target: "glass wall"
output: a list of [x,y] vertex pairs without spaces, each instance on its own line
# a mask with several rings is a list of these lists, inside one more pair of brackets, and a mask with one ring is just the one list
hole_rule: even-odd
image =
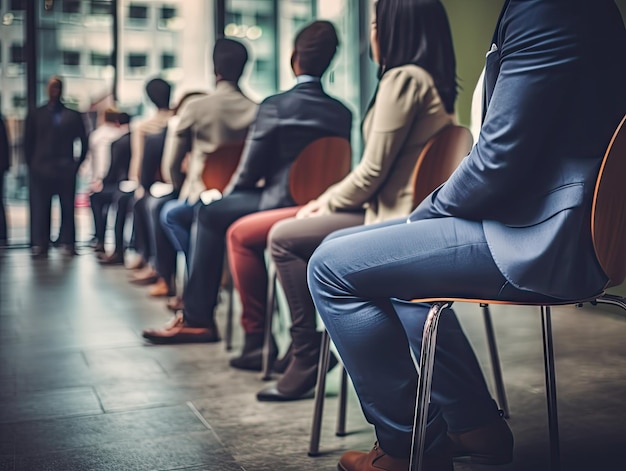
[[1,79],[0,92],[0,111],[5,120],[9,136],[11,151],[11,166],[5,186],[6,196],[11,199],[23,199],[27,198],[26,187],[26,175],[22,147],[23,123],[27,110],[26,77],[25,32],[26,2],[3,0],[0,4],[0,13],[2,20],[0,27],[0,75]]

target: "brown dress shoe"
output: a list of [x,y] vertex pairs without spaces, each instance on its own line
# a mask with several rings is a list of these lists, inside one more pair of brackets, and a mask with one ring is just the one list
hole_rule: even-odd
[[156,283],[152,285],[149,291],[149,295],[153,297],[167,297],[170,293],[170,289],[167,282],[163,278],[159,278]]
[[148,266],[134,273],[133,273],[131,277],[130,282],[138,285],[150,285],[156,283],[159,278],[158,273],[150,266]]
[[[338,464],[338,471],[407,471],[409,468],[409,458],[395,458],[385,453],[376,443],[369,453],[353,451],[349,451],[343,454]],[[425,456],[423,464],[424,471],[453,471],[453,464],[451,455],[442,454],[434,456]]]
[[511,462],[513,458],[513,448],[514,442],[513,435],[506,421],[502,417],[482,427],[467,432],[459,433],[448,433],[452,446],[452,453],[454,457],[468,457],[472,463],[488,465],[503,465]]
[[147,329],[143,331],[142,336],[146,339],[154,343],[163,344],[196,343],[207,343],[216,342],[220,340],[219,336],[215,328],[196,327],[191,327],[185,324],[182,313],[177,313],[175,317],[170,321],[162,329]]

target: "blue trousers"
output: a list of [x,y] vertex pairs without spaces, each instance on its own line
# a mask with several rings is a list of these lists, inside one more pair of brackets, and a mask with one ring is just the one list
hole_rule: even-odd
[[182,201],[178,200],[172,200],[165,203],[161,211],[160,216],[161,225],[165,233],[172,243],[176,251],[183,252],[186,258],[189,267],[189,254],[191,242],[191,232],[197,208],[200,206],[200,202],[193,205],[189,204],[186,200]]
[[[314,302],[354,384],[367,420],[374,425],[381,448],[393,456],[407,457],[409,453],[418,375],[410,354],[410,349],[419,357],[424,323],[430,306],[408,302],[415,298],[446,296],[522,300],[531,295],[510,286],[495,264],[487,245],[481,223],[453,218],[439,218],[406,223],[405,219],[337,231],[330,235],[313,254],[308,267],[308,282]],[[426,440],[427,452],[432,452],[445,443],[446,433],[468,431],[485,425],[500,416],[497,406],[491,397],[475,355],[453,311],[449,310],[443,314],[440,322]]]

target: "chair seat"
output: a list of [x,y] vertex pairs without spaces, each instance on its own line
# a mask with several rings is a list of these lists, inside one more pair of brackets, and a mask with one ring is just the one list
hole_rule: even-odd
[[480,299],[457,297],[440,297],[420,298],[412,299],[411,302],[419,303],[454,302],[460,302],[478,304],[509,305],[526,306],[555,306],[577,304],[581,304],[595,301],[606,294],[602,291],[596,295],[591,297],[578,299],[566,300],[561,300],[552,298],[544,297],[544,300],[540,299],[525,301],[502,300],[488,299]]

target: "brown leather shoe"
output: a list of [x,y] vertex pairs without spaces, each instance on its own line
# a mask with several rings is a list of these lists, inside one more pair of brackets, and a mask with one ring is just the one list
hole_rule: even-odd
[[159,278],[158,273],[150,265],[144,268],[133,273],[131,276],[130,282],[139,285],[150,285],[156,283]]
[[500,418],[482,427],[467,432],[459,433],[448,433],[452,446],[452,453],[454,457],[468,457],[472,463],[488,465],[503,465],[511,462],[513,458],[513,448],[514,442],[513,435],[506,421],[502,418]]
[[220,340],[219,336],[215,328],[191,327],[185,324],[182,312],[180,312],[161,329],[147,329],[143,331],[142,336],[146,339],[154,343],[163,344],[196,343],[207,343],[216,342]]
[[[385,453],[376,443],[369,453],[353,451],[349,451],[343,454],[338,464],[338,471],[407,471],[409,468],[409,459],[395,458]],[[453,467],[452,456],[443,454],[434,456],[425,456],[423,467],[424,471],[453,471]]]
[[152,285],[149,291],[149,295],[153,297],[167,297],[170,293],[170,289],[167,283],[163,278],[159,278],[156,283]]

